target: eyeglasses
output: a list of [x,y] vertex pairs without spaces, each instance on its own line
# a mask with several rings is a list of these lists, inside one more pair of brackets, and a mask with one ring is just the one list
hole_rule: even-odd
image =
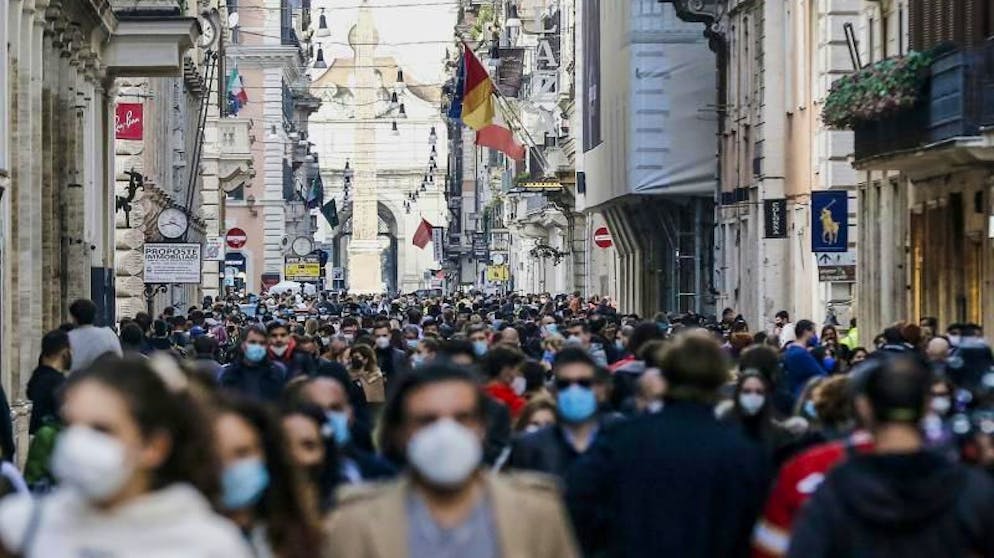
[[570,387],[575,384],[585,388],[590,388],[593,383],[593,379],[580,379],[576,380],[564,379],[560,379],[556,378],[555,383],[557,389],[562,390],[568,389]]

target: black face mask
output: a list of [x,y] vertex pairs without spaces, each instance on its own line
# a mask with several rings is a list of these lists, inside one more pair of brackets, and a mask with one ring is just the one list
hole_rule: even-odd
[[360,357],[352,357],[351,360],[351,365],[353,369],[360,369],[364,368],[364,362],[362,358]]

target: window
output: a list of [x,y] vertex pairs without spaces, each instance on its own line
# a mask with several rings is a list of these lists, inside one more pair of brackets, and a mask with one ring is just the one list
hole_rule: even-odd
[[233,189],[225,193],[225,199],[229,201],[244,201],[245,183],[243,182]]

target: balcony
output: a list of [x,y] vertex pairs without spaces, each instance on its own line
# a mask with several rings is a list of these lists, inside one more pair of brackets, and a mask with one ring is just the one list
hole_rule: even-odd
[[929,172],[955,165],[983,163],[994,159],[994,58],[994,38],[981,48],[947,53],[934,60],[921,102],[911,109],[883,120],[855,126],[855,166],[862,170],[894,170],[912,173]]
[[251,147],[252,142],[251,135],[252,121],[247,118],[226,118],[210,117],[206,119],[204,135],[204,157],[212,156],[224,160],[251,160],[252,156]]

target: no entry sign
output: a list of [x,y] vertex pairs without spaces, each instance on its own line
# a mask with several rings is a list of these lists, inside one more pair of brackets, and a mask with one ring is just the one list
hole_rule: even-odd
[[225,239],[227,246],[233,249],[239,249],[243,247],[248,239],[246,233],[243,229],[237,228],[232,228],[227,233]]
[[608,248],[613,246],[613,240],[607,227],[603,226],[595,229],[593,237],[594,243],[601,248]]

